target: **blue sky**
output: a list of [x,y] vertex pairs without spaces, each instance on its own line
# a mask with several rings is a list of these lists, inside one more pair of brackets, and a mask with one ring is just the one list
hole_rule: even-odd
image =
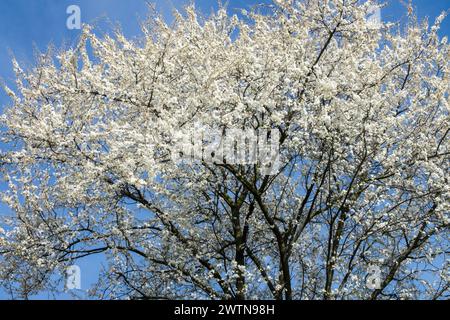
[[[79,30],[70,30],[65,27],[68,16],[65,9],[70,5],[78,5],[81,9],[81,22],[95,25],[97,31],[106,32],[119,23],[126,37],[140,36],[139,21],[144,20],[147,10],[146,0],[5,0],[1,0],[0,7],[0,79],[10,85],[14,80],[11,61],[12,54],[22,63],[29,65],[33,63],[33,56],[34,48],[44,51],[51,42],[59,48],[63,45],[70,46],[75,44],[80,32]],[[420,19],[428,15],[432,20],[443,11],[450,9],[450,0],[412,0]],[[86,290],[97,277],[98,264],[101,262],[99,258],[91,259],[79,262],[82,272],[82,289]],[[389,21],[396,20],[404,14],[405,9],[399,0],[386,0],[389,6],[382,11],[382,18]],[[158,10],[169,20],[171,8],[180,8],[192,0],[149,0],[156,4]],[[230,11],[235,8],[248,8],[257,3],[271,2],[267,0],[222,0],[223,4],[227,1]],[[205,13],[210,12],[212,8],[217,8],[217,0],[194,0],[197,7]],[[444,21],[441,31],[441,35],[450,36],[450,17]],[[0,109],[10,101],[1,89],[0,96]],[[0,204],[0,214],[7,214],[8,210]],[[45,299],[49,296],[44,293],[35,298]],[[0,291],[0,299],[8,297]],[[58,298],[68,298],[68,295],[62,295]]]

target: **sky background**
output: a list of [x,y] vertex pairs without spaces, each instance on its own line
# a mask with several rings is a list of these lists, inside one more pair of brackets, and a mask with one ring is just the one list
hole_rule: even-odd
[[[78,5],[81,10],[81,22],[94,25],[96,31],[102,33],[111,31],[115,26],[119,25],[127,37],[134,37],[141,36],[139,22],[146,18],[147,8],[147,1],[156,4],[157,9],[167,20],[171,19],[171,12],[174,7],[178,9],[193,1],[202,12],[207,13],[218,7],[218,0],[81,0],[0,0],[0,79],[13,87],[14,78],[11,61],[13,55],[22,65],[33,65],[35,50],[45,51],[50,43],[58,47],[75,45],[80,34],[80,30],[69,30],[66,26],[66,21],[69,16],[66,12],[67,7],[71,5]],[[450,0],[412,0],[419,18],[429,17],[432,22],[442,11],[450,10]],[[97,278],[99,267],[103,262],[101,258],[90,258],[77,262],[81,269],[82,293],[86,291]],[[396,21],[405,15],[405,9],[400,0],[386,0],[388,6],[381,11],[382,20],[389,21]],[[272,1],[266,0],[222,0],[223,3],[228,2],[228,11],[233,14],[237,8],[249,8],[258,3],[267,3]],[[441,36],[450,36],[450,16],[444,22],[440,31]],[[11,102],[2,89],[0,95],[0,110]],[[9,214],[9,209],[0,203],[0,215]],[[48,293],[42,293],[34,298],[39,299],[51,298]],[[70,295],[62,294],[56,297],[62,299],[69,299]],[[0,299],[8,299],[7,295],[0,290]],[[6,187],[0,184],[0,189]]]

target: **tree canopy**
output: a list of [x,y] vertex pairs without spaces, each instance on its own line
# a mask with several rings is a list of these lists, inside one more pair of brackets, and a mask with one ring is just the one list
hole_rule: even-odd
[[[86,24],[76,48],[52,50],[38,56],[35,66],[26,70],[15,60],[16,88],[5,88],[12,100],[1,115],[1,170],[8,187],[2,193],[2,199],[15,213],[0,224],[0,282],[14,297],[25,298],[42,290],[57,290],[66,268],[86,256],[103,255],[108,262],[91,294],[101,298],[152,299],[156,298],[259,299],[380,299],[417,298],[432,299],[449,298],[449,73],[449,43],[437,35],[444,13],[432,24],[409,15],[406,24],[367,21],[370,11],[381,6],[374,1],[324,0],[278,0],[271,6],[230,16],[225,7],[205,18],[192,6],[174,14],[174,22],[170,24],[153,12],[142,25],[142,37],[130,41],[120,31],[100,37]],[[220,131],[235,129],[251,131],[277,130],[279,165],[270,175],[259,163],[236,163],[209,161],[204,158],[173,162],[177,137],[198,124]],[[378,287],[367,286],[368,270],[374,267],[381,269]]]

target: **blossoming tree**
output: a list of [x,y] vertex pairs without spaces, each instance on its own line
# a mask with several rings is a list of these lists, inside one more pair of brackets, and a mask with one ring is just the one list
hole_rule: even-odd
[[[90,293],[101,298],[324,299],[449,298],[449,279],[449,44],[437,35],[443,14],[431,26],[409,15],[407,23],[400,25],[367,21],[366,16],[379,5],[373,1],[325,0],[278,0],[272,6],[231,17],[224,8],[204,19],[192,6],[174,16],[174,24],[167,25],[156,13],[142,25],[143,37],[132,41],[117,32],[112,36],[99,37],[86,25],[77,47],[39,55],[35,67],[25,71],[15,60],[16,88],[5,88],[13,102],[3,110],[1,168],[7,186],[2,199],[14,212],[2,220],[0,231],[0,282],[14,297],[25,298],[42,290],[58,290],[66,268],[87,256],[100,255],[108,261]],[[175,136],[196,122],[216,129],[277,130],[280,166],[268,175],[258,163],[231,163],[200,160],[173,162]],[[372,270],[379,270],[376,281],[371,284]]]

